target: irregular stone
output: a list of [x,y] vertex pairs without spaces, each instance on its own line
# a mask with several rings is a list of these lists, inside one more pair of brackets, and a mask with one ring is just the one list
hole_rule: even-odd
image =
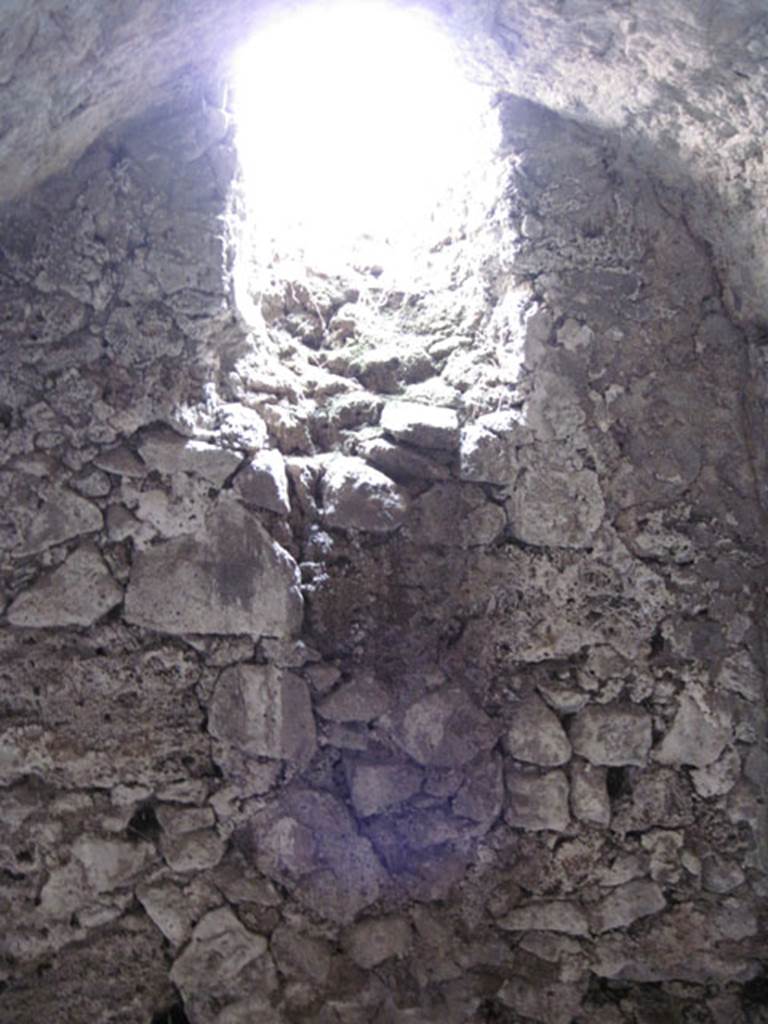
[[665,829],[654,829],[641,835],[641,842],[643,849],[649,853],[649,872],[653,881],[665,885],[675,884],[680,879],[681,853],[684,843],[684,833]]
[[188,807],[160,804],[155,807],[155,815],[163,831],[170,835],[179,835],[213,826],[215,822],[215,815],[211,807]]
[[308,688],[303,680],[293,673],[270,666],[243,664],[226,669],[218,680],[209,709],[209,730],[211,735],[251,757],[264,757],[289,760],[303,767],[312,759],[316,748],[315,725]]
[[575,762],[571,770],[571,785],[570,796],[572,813],[578,820],[601,826],[608,826],[610,822],[611,808],[606,784],[607,772],[605,768],[579,761]]
[[254,410],[235,402],[225,404],[221,409],[219,414],[218,435],[235,447],[246,450],[257,451],[266,447],[268,438],[267,427],[262,417]]
[[380,422],[382,428],[397,440],[422,448],[452,451],[459,447],[459,423],[456,411],[449,408],[424,405],[412,402],[390,401],[384,405]]
[[489,717],[472,703],[459,687],[445,687],[432,692],[399,713],[394,724],[394,739],[409,756],[424,766],[445,767],[460,766],[473,760],[477,754],[492,747],[497,739],[497,727]]
[[324,522],[332,527],[382,533],[391,532],[401,525],[408,507],[408,496],[391,480],[359,458],[349,456],[335,455],[327,460],[320,485],[320,489]]
[[208,870],[216,866],[223,857],[225,850],[225,844],[214,829],[203,829],[165,837],[161,839],[160,847],[163,857],[170,868],[177,873]]
[[704,889],[717,894],[728,894],[743,884],[745,880],[745,874],[738,864],[728,860],[716,854],[709,854],[703,858],[701,876]]
[[619,886],[603,897],[595,908],[592,915],[593,930],[599,933],[618,928],[626,928],[636,920],[659,912],[666,907],[666,901],[659,886],[654,882],[639,879],[631,881]]
[[290,511],[290,502],[288,488],[288,481],[284,457],[277,449],[266,449],[255,454],[248,465],[241,470],[234,479],[234,488],[245,502],[282,515],[288,515]]
[[552,980],[530,979],[516,976],[505,981],[497,995],[498,1000],[505,1006],[510,1008],[523,1017],[544,1024],[570,1024],[578,1015],[581,1008],[584,986],[564,983]]
[[390,442],[382,438],[376,438],[362,443],[358,449],[360,456],[372,465],[397,482],[445,480],[450,474],[448,468],[438,462],[433,461],[424,454]]
[[612,816],[611,828],[616,832],[639,831],[655,826],[677,828],[690,824],[694,820],[690,789],[684,778],[670,769],[661,769],[656,771],[643,773],[634,783],[629,807],[623,807]]
[[420,790],[423,776],[423,772],[413,764],[378,760],[366,757],[360,758],[345,755],[345,765],[350,791],[351,800],[356,812],[363,818],[378,814],[407,800]]
[[226,481],[240,466],[243,456],[238,452],[218,447],[205,441],[186,438],[166,427],[154,427],[143,433],[139,442],[139,452],[148,469],[154,469],[163,474],[192,473],[208,481],[220,489]]
[[42,576],[14,600],[7,613],[10,624],[21,627],[35,628],[77,626],[90,626],[123,601],[123,590],[113,578],[99,552],[94,546],[88,544],[80,547],[61,565],[48,574]]
[[702,769],[717,760],[732,738],[732,719],[725,706],[701,687],[690,686],[679,698],[678,709],[671,727],[654,753],[654,759],[662,764],[681,765],[691,765]]
[[699,795],[705,798],[724,795],[730,791],[739,780],[741,773],[741,759],[737,751],[733,748],[728,748],[722,754],[717,761],[703,768],[694,768],[690,773],[694,787]]
[[513,494],[507,503],[511,531],[516,538],[531,545],[582,549],[590,546],[605,514],[605,506],[597,474],[590,470],[565,471],[546,467],[527,470],[516,483]]
[[342,684],[334,691],[318,703],[318,712],[323,718],[338,722],[367,722],[377,718],[388,711],[392,704],[392,696],[386,687],[369,674],[362,674]]
[[331,950],[328,943],[321,939],[303,934],[296,928],[284,923],[277,927],[270,937],[270,949],[279,970],[287,979],[308,978],[316,986],[323,986],[327,981],[331,966]]
[[558,718],[537,695],[531,695],[515,708],[511,724],[504,736],[504,743],[506,751],[518,760],[546,767],[553,767],[565,764],[571,758],[571,745]]
[[66,489],[58,488],[45,494],[38,508],[22,528],[22,540],[16,552],[24,555],[38,553],[72,538],[85,534],[100,531],[103,526],[103,517],[100,509],[88,500]]
[[582,907],[578,904],[566,901],[552,900],[547,902],[542,901],[516,908],[496,922],[503,929],[509,931],[549,931],[578,936],[588,936],[590,931],[588,918]]
[[167,633],[235,634],[289,636],[299,629],[302,613],[298,568],[290,555],[270,538],[258,520],[235,502],[220,502],[207,518],[205,533],[202,537],[180,537],[152,546],[138,555],[132,568],[126,599],[126,620],[134,624]]
[[393,957],[402,958],[408,951],[411,945],[412,935],[410,923],[405,917],[393,916],[361,921],[347,930],[342,939],[344,949],[353,961],[365,970],[369,970]]
[[149,858],[149,848],[143,844],[135,844],[122,840],[102,838],[94,835],[84,835],[76,839],[72,846],[72,854],[83,867],[88,887],[98,893],[108,892],[130,883],[142,869]]
[[515,413],[499,413],[482,417],[476,422],[468,425],[462,429],[460,444],[460,465],[459,474],[461,480],[491,483],[509,488],[513,486],[520,470],[518,447],[522,444],[531,444],[531,432],[521,425]]
[[146,885],[139,886],[136,891],[137,898],[153,922],[174,946],[180,946],[190,935],[196,910],[181,887],[168,880],[162,880]]
[[171,968],[170,977],[185,997],[198,992],[202,984],[210,989],[219,984],[228,982],[237,977],[248,964],[264,955],[267,949],[267,940],[262,936],[248,932],[229,908],[221,907],[206,914],[198,923],[187,946]]
[[100,452],[93,460],[94,465],[106,472],[130,478],[140,479],[147,475],[148,469],[131,449],[120,444],[115,448]]
[[570,732],[570,737],[574,751],[594,765],[613,766],[632,765],[645,766],[651,745],[651,719],[647,712],[632,705],[591,705],[582,710],[574,719]]
[[567,778],[562,771],[556,770],[542,775],[526,774],[508,766],[505,775],[507,798],[505,820],[513,828],[535,831],[550,831],[561,832],[567,829],[570,820],[568,807],[569,789]]
[[487,828],[495,821],[502,811],[504,795],[502,760],[498,754],[493,753],[489,756],[483,755],[465,769],[465,781],[451,802],[452,811],[455,816],[477,822]]

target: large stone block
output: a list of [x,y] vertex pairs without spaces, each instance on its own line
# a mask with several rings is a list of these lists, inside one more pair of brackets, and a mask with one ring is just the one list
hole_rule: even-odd
[[302,607],[297,566],[291,556],[272,540],[256,518],[233,502],[220,503],[208,517],[204,535],[175,538],[139,554],[133,566],[126,598],[126,620],[164,633],[235,634],[286,636],[296,632],[301,622]]
[[507,803],[505,811],[505,819],[511,827],[534,831],[563,831],[569,826],[569,788],[567,778],[562,771],[552,771],[542,775],[532,775],[509,769],[506,773]]
[[303,766],[311,760],[316,748],[315,725],[308,688],[298,675],[274,667],[245,664],[224,670],[218,681],[209,710],[209,730],[214,737],[249,756],[290,760]]
[[38,628],[64,626],[90,626],[122,601],[123,590],[113,578],[97,549],[90,544],[76,550],[65,562],[51,573],[38,579],[31,588],[18,596],[9,609],[8,620],[13,626]]
[[381,533],[390,532],[401,525],[408,507],[408,495],[386,476],[368,465],[362,459],[335,454],[327,462],[321,482],[321,492],[324,520],[331,527]]
[[586,708],[576,716],[570,734],[573,750],[592,764],[601,766],[645,765],[651,745],[651,719],[647,712],[632,705],[594,705]]
[[605,506],[597,475],[591,470],[567,471],[545,466],[530,469],[517,483],[511,499],[507,502],[513,535],[520,540],[531,545],[580,549],[590,545],[603,519]]
[[571,758],[571,745],[558,718],[535,693],[521,703],[515,711],[513,720],[506,734],[504,742],[507,751],[516,759],[545,767],[555,767],[566,763]]
[[419,447],[453,451],[459,447],[459,426],[457,413],[452,409],[402,401],[389,401],[384,407],[381,418],[381,427],[396,439]]

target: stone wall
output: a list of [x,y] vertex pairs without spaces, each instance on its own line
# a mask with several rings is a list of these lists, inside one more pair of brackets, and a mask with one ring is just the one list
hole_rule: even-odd
[[70,172],[3,214],[0,272],[7,372],[1,385],[2,443],[2,896],[6,924],[0,1016],[19,1024],[40,1020],[210,1024],[535,1021],[549,1024],[677,1021],[734,1024],[765,1019],[765,801],[761,355],[727,316],[708,246],[689,230],[682,194],[635,165],[617,141],[510,96],[501,103],[503,191],[485,219],[430,253],[421,282],[398,286],[378,267],[275,283],[256,297],[260,319],[246,325],[232,303],[234,148],[218,91],[188,81],[173,104],[104,139]]

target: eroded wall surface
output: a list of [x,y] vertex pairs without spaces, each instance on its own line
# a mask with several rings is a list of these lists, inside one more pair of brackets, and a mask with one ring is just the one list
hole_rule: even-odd
[[3,1019],[207,1024],[536,1021],[542,1024],[758,1021],[765,1012],[765,713],[762,597],[764,585],[761,356],[727,315],[708,246],[689,229],[682,194],[636,166],[614,141],[511,96],[502,103],[504,189],[484,221],[432,254],[438,286],[390,287],[378,267],[275,285],[258,298],[263,321],[250,332],[232,307],[231,280],[236,239],[230,191],[236,168],[228,119],[211,90],[192,89],[186,100],[101,141],[73,170],[2,215],[3,375],[2,386],[2,793]]

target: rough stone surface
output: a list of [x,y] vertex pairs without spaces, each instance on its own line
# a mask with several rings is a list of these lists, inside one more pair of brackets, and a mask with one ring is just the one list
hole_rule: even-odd
[[629,765],[645,765],[651,746],[651,722],[647,713],[637,707],[617,706],[590,706],[577,715],[571,728],[570,735],[574,750],[594,765],[614,766]]
[[235,478],[234,485],[237,492],[246,503],[283,515],[290,513],[290,502],[288,490],[288,480],[283,456],[277,449],[268,449],[254,455],[249,463]]
[[266,757],[293,761],[304,767],[311,759],[315,750],[315,725],[307,686],[301,678],[290,672],[270,667],[243,665],[225,670],[217,682],[211,703],[209,724],[212,736],[251,757]]
[[562,771],[552,771],[540,776],[523,774],[514,770],[506,772],[507,801],[505,819],[511,827],[534,831],[547,831],[562,832],[569,826],[569,788],[567,778]]
[[508,753],[519,760],[545,767],[555,767],[567,763],[571,755],[571,746],[558,718],[544,703],[538,696],[534,695],[525,701],[515,710],[513,723],[505,735],[504,740]]
[[348,954],[355,963],[362,968],[368,970],[393,957],[402,957],[408,950],[412,942],[411,927],[405,918],[393,917],[365,920],[357,924],[347,931],[343,941]]
[[301,620],[301,598],[298,590],[295,565],[290,555],[272,540],[257,520],[233,504],[227,504],[209,517],[203,538],[187,537],[166,541],[140,554],[132,572],[126,596],[126,616],[129,621],[157,631],[170,633],[239,634],[285,636],[296,632]]
[[452,451],[459,447],[459,424],[456,412],[450,409],[399,401],[390,401],[385,404],[381,416],[381,427],[395,439],[422,448]]
[[716,698],[701,690],[685,693],[680,697],[679,707],[671,727],[654,753],[654,758],[662,764],[684,764],[704,768],[716,761],[732,737],[731,723],[729,714]]
[[408,501],[407,496],[393,481],[361,460],[353,457],[336,456],[326,464],[321,483],[321,494],[324,520],[328,526],[347,530],[351,529],[386,534],[401,525],[407,509]]
[[96,549],[90,546],[81,546],[59,567],[36,581],[28,590],[21,593],[8,610],[8,621],[14,626],[39,628],[65,626],[90,626],[123,600],[123,591],[111,575],[104,561]]
[[145,433],[139,442],[139,452],[143,461],[149,469],[170,474],[184,472],[194,474],[201,477],[217,487],[222,487],[225,482],[238,468],[242,460],[241,455],[237,452],[218,447],[205,441],[186,438],[168,429],[156,428]]
[[[0,379],[0,904],[3,909],[0,1018],[30,1024],[63,1014],[70,1024],[188,1021],[192,1024],[461,1024],[490,1021],[753,1024],[766,968],[764,634],[767,227],[763,203],[767,30],[758,4],[543,2],[433,5],[482,81],[493,82],[494,154],[454,209],[438,209],[423,251],[408,266],[393,231],[381,251],[369,236],[347,266],[315,265],[291,239],[268,243],[241,187],[225,66],[231,49],[272,5],[190,3],[183,15],[156,0],[113,6],[18,0],[0,11],[0,196],[27,194],[0,212],[3,369]],[[350,132],[332,103],[317,120],[332,155]],[[34,594],[43,625],[15,621]],[[326,166],[319,141],[306,146],[313,168]],[[37,588],[68,583],[53,603]],[[85,551],[95,573],[72,573]],[[95,607],[102,583],[115,604]]]
[[643,880],[629,881],[618,887],[603,897],[593,915],[593,926],[595,931],[603,932],[627,926],[642,917],[658,913],[666,907],[666,901],[659,886],[652,882]]

